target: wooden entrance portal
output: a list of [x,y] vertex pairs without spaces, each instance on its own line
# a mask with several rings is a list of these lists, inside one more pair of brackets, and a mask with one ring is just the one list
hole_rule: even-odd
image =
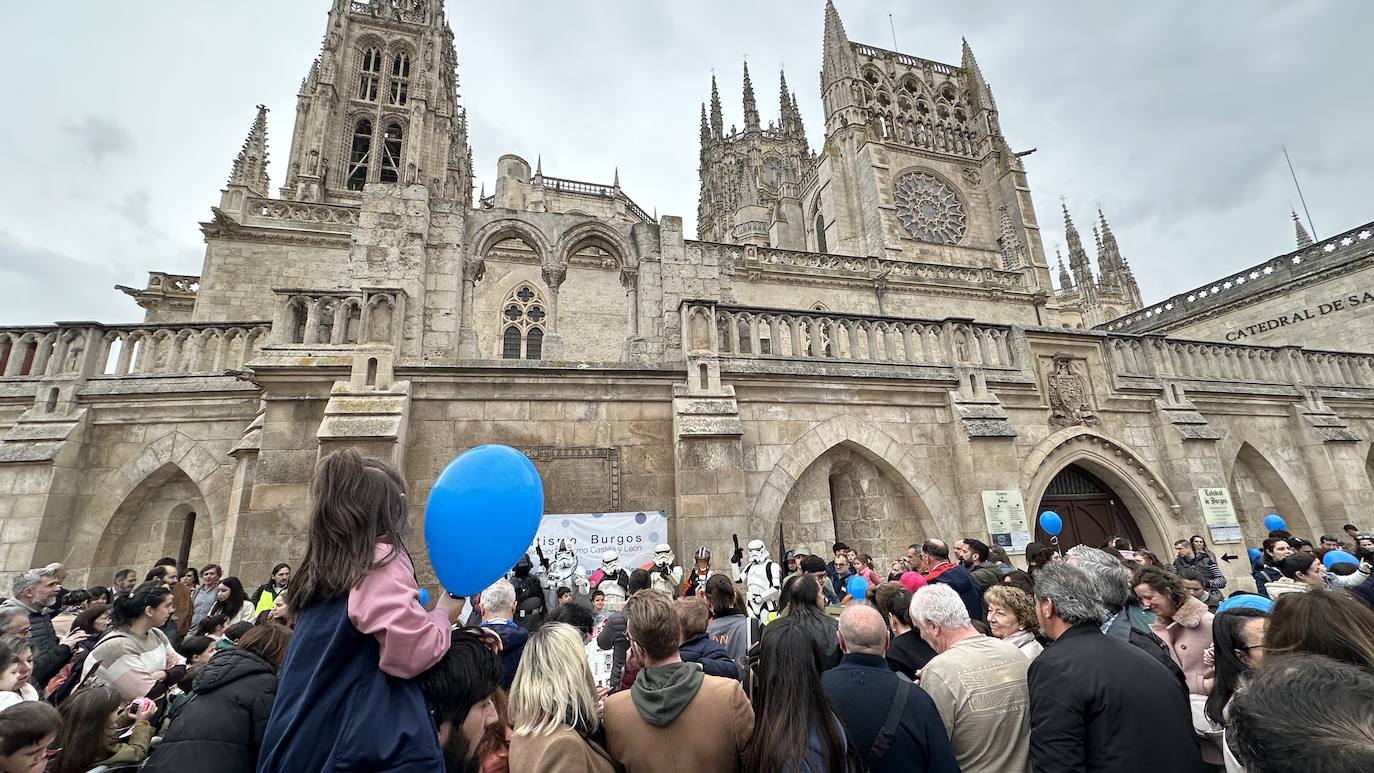
[[1107,485],[1078,465],[1069,465],[1059,472],[1049,485],[1035,512],[1036,516],[1035,540],[1046,545],[1050,544],[1049,536],[1039,527],[1038,514],[1048,510],[1060,514],[1064,527],[1058,537],[1061,552],[1080,544],[1101,548],[1108,536],[1121,536],[1129,539],[1135,548],[1144,548],[1144,540],[1134,519],[1120,498]]

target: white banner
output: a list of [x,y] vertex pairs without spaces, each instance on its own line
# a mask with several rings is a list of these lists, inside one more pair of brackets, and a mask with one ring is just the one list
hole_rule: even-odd
[[[652,561],[655,545],[667,541],[667,518],[664,512],[624,512],[617,513],[545,514],[541,520],[534,543],[541,547],[546,558],[552,562],[560,540],[564,540],[577,556],[579,563],[589,574],[600,568],[603,553],[608,550],[618,550],[621,567],[629,571]],[[538,565],[538,559],[531,546],[531,559]]]

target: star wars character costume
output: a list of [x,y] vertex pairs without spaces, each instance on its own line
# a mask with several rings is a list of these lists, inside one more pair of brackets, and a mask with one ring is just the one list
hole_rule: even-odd
[[746,586],[746,594],[749,616],[756,619],[762,619],[769,615],[777,612],[783,573],[781,567],[769,558],[768,550],[763,540],[755,539],[748,543],[748,563],[743,565],[744,551],[738,547],[737,539],[735,553],[732,557],[732,576],[736,582],[743,580]]
[[682,583],[684,572],[683,567],[675,564],[675,557],[670,544],[658,544],[655,548],[655,556],[650,568],[652,588],[663,593],[670,598],[675,598]]

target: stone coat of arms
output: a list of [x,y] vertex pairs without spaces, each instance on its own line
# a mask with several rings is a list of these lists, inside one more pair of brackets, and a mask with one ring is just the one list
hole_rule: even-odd
[[1051,408],[1050,424],[1056,426],[1097,425],[1098,419],[1089,407],[1086,386],[1082,377],[1072,370],[1072,361],[1068,356],[1054,356],[1053,370],[1048,377],[1048,395]]

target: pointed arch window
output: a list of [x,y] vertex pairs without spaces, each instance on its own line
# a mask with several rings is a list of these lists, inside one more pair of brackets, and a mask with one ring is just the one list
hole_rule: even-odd
[[403,106],[408,102],[408,87],[410,76],[411,61],[409,55],[405,53],[395,53],[392,58],[389,79],[389,100],[391,105]]
[[384,183],[391,182],[398,182],[403,143],[403,130],[400,122],[391,122],[386,125],[382,139],[379,180]]
[[349,190],[361,191],[368,180],[368,169],[371,152],[373,125],[371,120],[365,118],[357,121],[352,135],[347,174],[347,186]]
[[502,309],[502,358],[536,360],[542,357],[542,341],[546,331],[547,315],[545,303],[539,294],[530,285],[521,285],[509,295]]
[[819,199],[817,203],[815,217],[815,228],[817,251],[823,253],[827,253],[827,243],[826,239],[824,215],[820,208]]
[[383,58],[381,49],[370,47],[361,51],[357,98],[366,101],[377,101],[380,79],[382,70]]

